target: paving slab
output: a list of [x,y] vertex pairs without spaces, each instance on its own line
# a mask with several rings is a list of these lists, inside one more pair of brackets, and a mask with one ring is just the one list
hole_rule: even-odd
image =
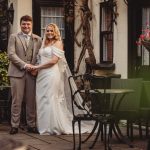
[[[48,135],[30,134],[24,130],[19,129],[19,133],[14,135],[11,135],[9,134],[10,126],[8,123],[1,123],[0,126],[0,138],[12,138],[16,140],[20,141],[26,144],[30,149],[31,150],[73,150],[73,139],[72,134],[70,135]],[[145,139],[141,140],[138,136],[138,131],[136,128],[134,131],[134,141],[131,143],[135,146],[132,149],[128,147],[128,145],[121,143],[113,136],[112,140],[111,141],[112,150],[146,150],[147,144],[147,139]],[[88,150],[94,139],[94,137],[93,137],[90,139],[84,144],[82,144],[82,150]],[[102,150],[104,149],[104,145],[102,141],[99,139],[96,144],[93,150]],[[82,137],[83,140],[85,138],[89,135],[87,134],[83,134]],[[125,133],[126,128],[122,127],[121,129],[125,135]],[[78,135],[76,135],[76,141],[78,141]],[[75,144],[78,145],[78,143]]]

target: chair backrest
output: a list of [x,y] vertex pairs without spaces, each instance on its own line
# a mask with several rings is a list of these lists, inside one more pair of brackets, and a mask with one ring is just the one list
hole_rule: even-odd
[[[89,82],[90,86],[90,89],[106,89],[108,86],[109,81],[107,80],[110,80],[103,75],[99,76],[98,76],[90,74],[86,74],[85,77]],[[105,96],[105,94],[103,93],[92,93],[91,96],[91,112],[94,114],[99,114],[103,113],[102,111],[103,105],[104,107],[103,100]]]
[[[118,75],[107,75],[109,76],[105,75],[99,75],[87,74],[86,77],[89,81],[90,83],[90,88],[93,89],[104,89],[104,91],[107,87],[107,89],[110,88],[111,83],[111,79],[114,78],[119,78],[122,76]],[[91,107],[92,114],[93,113],[99,114],[104,113],[105,110],[106,112],[106,109],[109,109],[109,103],[110,95],[108,95],[104,93],[101,93],[97,94],[92,94]],[[106,103],[104,103],[104,99],[108,99],[106,101]],[[105,105],[106,107],[103,106]]]
[[149,107],[150,109],[150,81],[143,81],[142,84],[142,92],[140,104],[141,107]]
[[[135,91],[131,93],[126,94],[122,102],[121,103],[118,111],[138,111],[140,106],[140,102],[142,87],[142,80],[144,79],[140,78],[132,78],[128,79],[112,79],[111,82],[111,88],[114,89],[132,89]],[[119,97],[119,95],[117,99],[118,101]],[[121,97],[121,94],[120,95]]]
[[[89,115],[90,113],[90,95],[87,88],[86,90],[85,87],[85,82],[84,75],[72,75],[74,76],[70,76],[68,79],[71,92],[72,107],[73,115],[75,116],[79,114],[85,114]],[[86,92],[81,92],[84,91]]]
[[89,79],[91,89],[94,89],[105,88],[109,85],[107,85],[107,80],[104,79],[106,79],[105,76],[98,76],[89,74],[87,78]]

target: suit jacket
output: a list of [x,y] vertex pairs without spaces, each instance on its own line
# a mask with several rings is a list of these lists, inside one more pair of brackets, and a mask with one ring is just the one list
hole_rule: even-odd
[[[8,46],[7,51],[8,49],[8,55],[10,62],[8,70],[8,76],[15,77],[20,77],[24,76],[25,72],[24,66],[25,66],[27,60],[26,51],[26,44],[24,39],[23,34],[24,33],[20,32],[16,34],[11,34],[9,39]],[[40,37],[34,34],[32,34],[33,42],[33,56],[31,62],[31,64],[35,64],[36,62],[36,58],[39,50],[41,46],[42,41]]]

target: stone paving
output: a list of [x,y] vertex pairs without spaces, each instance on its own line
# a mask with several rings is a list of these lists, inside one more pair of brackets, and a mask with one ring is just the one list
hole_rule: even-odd
[[[6,123],[1,123],[0,126],[0,138],[12,138],[20,141],[28,145],[28,147],[32,150],[72,150],[73,148],[73,146],[72,135],[61,135],[45,136],[47,135],[42,136],[38,134],[30,134],[23,130],[19,129],[19,133],[15,135],[11,135],[9,134],[10,126]],[[111,140],[112,150],[148,150],[146,149],[147,145],[147,140],[145,139],[141,140],[140,138],[139,140],[137,129],[134,129],[134,133],[135,137],[133,142],[134,148],[130,148],[125,144],[120,143],[114,138]],[[102,142],[99,140],[96,144],[93,150],[103,150],[104,148],[103,142]],[[92,143],[93,139],[93,138],[84,144],[82,144],[82,150],[88,150],[91,143]],[[86,134],[85,134],[81,136],[84,138],[88,135]],[[124,130],[124,127],[121,128]]]

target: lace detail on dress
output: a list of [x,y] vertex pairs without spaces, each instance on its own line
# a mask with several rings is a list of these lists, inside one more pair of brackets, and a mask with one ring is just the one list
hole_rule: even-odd
[[41,56],[38,54],[36,57],[36,63],[38,66],[41,62]]

